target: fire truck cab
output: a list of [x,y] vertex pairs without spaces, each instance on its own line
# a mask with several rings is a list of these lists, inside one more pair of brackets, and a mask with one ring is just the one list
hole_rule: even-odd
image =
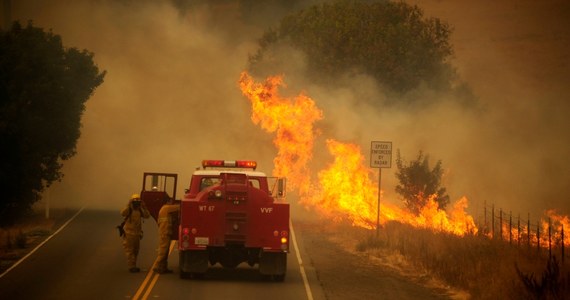
[[289,250],[289,204],[285,202],[285,182],[284,178],[267,177],[265,173],[256,171],[257,162],[250,161],[204,160],[201,168],[193,173],[190,184],[181,201],[178,250],[179,250],[180,277],[202,277],[210,267],[218,263],[225,268],[234,268],[245,262],[252,267],[258,264],[260,274],[278,281],[284,281],[287,267],[287,254]]

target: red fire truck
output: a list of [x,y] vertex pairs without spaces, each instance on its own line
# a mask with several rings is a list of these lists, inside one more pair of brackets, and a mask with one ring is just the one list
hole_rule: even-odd
[[[244,262],[253,267],[258,264],[260,274],[276,281],[283,281],[286,273],[287,257],[289,250],[289,204],[285,202],[285,178],[267,177],[264,172],[256,171],[257,162],[251,161],[203,160],[201,169],[195,171],[182,199],[179,219],[178,234],[179,268],[181,277],[200,278],[206,273],[209,267],[219,264],[225,268],[234,268]],[[176,174],[158,173],[145,173],[145,177],[160,176],[157,180],[157,185],[144,183],[148,180],[143,179],[143,189],[141,197],[155,218],[161,206],[170,195],[163,187],[162,182],[173,181],[167,186],[175,188],[171,193],[175,199]]]

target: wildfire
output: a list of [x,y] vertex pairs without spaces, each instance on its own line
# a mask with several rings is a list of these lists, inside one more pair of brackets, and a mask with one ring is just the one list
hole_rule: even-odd
[[[345,218],[351,221],[353,225],[371,229],[376,228],[378,192],[377,179],[373,177],[373,171],[365,166],[365,159],[357,145],[341,143],[330,138],[327,142],[327,147],[334,160],[327,169],[320,171],[318,175],[319,181],[315,193],[301,195],[301,201],[314,207],[323,214],[337,220]],[[384,223],[389,220],[394,220],[410,224],[417,227],[428,228],[440,231],[447,232],[462,236],[468,233],[477,233],[478,229],[472,217],[465,212],[468,201],[465,197],[455,203],[449,215],[443,210],[438,209],[438,206],[433,196],[428,199],[428,204],[422,208],[419,215],[415,215],[385,201],[381,202],[380,213],[380,222]]]
[[243,94],[250,100],[252,107],[252,113],[251,118],[254,123],[259,125],[268,132],[277,132],[273,141],[278,150],[277,156],[274,160],[275,168],[273,172],[274,176],[288,177],[288,185],[290,189],[299,188],[302,192],[310,188],[307,184],[310,180],[307,164],[312,157],[314,139],[316,134],[313,123],[323,118],[322,111],[316,107],[315,102],[310,98],[302,94],[292,99],[281,98],[278,92],[278,88],[284,85],[281,76],[268,77],[264,83],[255,83],[247,73],[243,72],[240,77],[239,83]]
[[438,205],[435,199],[435,194],[428,199],[427,205],[421,209],[419,216],[412,220],[413,225],[428,228],[435,228],[447,232],[462,236],[468,233],[473,234],[477,233],[478,229],[472,216],[468,215],[465,211],[468,205],[468,201],[466,197],[463,197],[454,204],[449,214],[442,210],[438,209]]
[[[273,172],[275,176],[288,177],[289,189],[295,189],[299,194],[301,203],[314,209],[334,220],[350,220],[353,225],[371,229],[376,227],[378,211],[378,186],[373,170],[367,167],[359,146],[340,142],[333,139],[326,139],[327,149],[334,159],[325,169],[318,172],[316,182],[312,182],[308,166],[313,154],[314,140],[317,135],[317,131],[314,126],[315,122],[323,118],[323,114],[312,99],[302,93],[291,99],[281,97],[278,92],[279,87],[284,86],[281,76],[268,77],[263,83],[257,83],[244,71],[240,76],[239,83],[242,92],[252,104],[252,121],[268,132],[275,133],[274,143],[278,152],[274,160],[275,168]],[[472,216],[465,212],[469,202],[465,196],[454,203],[448,213],[440,208],[432,195],[417,216],[383,198],[380,208],[380,224],[393,220],[419,227],[450,233],[461,236],[468,234],[475,234],[479,231]],[[548,215],[552,223],[543,226],[553,226],[558,234],[555,239],[563,240],[564,244],[570,245],[570,234],[561,235],[561,229],[570,229],[570,219],[566,216],[560,216],[549,210]],[[518,237],[529,232],[529,228],[519,228],[514,234]],[[512,227],[509,232],[512,238]],[[543,234],[540,239],[545,239]]]
[[334,157],[334,161],[329,168],[318,173],[319,182],[314,192],[309,194],[301,194],[301,203],[308,204],[314,206],[317,210],[326,215],[338,220],[344,217],[350,220],[353,224],[367,228],[374,228],[376,223],[377,208],[376,203],[378,188],[373,184],[369,176],[369,170],[363,166],[364,158],[361,154],[358,146],[349,144],[344,144],[334,140],[327,140],[327,147],[329,151]]
[[545,239],[548,239],[548,232],[554,232],[553,236],[550,238],[555,240],[555,242],[563,241],[564,245],[570,245],[570,236],[566,230],[570,229],[570,218],[567,216],[562,216],[557,214],[555,210],[550,210],[546,211],[547,218],[548,216],[548,221],[544,220],[542,221],[543,228],[543,232],[545,232]]

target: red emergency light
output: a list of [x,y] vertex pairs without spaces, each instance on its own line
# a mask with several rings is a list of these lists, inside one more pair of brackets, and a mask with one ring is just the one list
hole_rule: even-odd
[[257,165],[256,161],[243,161],[237,160],[239,161],[231,160],[233,161],[223,160],[202,160],[202,165],[204,169],[208,167],[213,168],[217,167],[220,168],[246,168],[255,170],[257,166]]

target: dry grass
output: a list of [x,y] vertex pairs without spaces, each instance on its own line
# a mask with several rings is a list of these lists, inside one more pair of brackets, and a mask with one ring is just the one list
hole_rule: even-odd
[[0,228],[0,274],[2,273],[28,253],[49,236],[71,215],[72,211],[62,209],[60,210],[52,210],[50,213],[50,219],[46,218],[43,211],[35,211],[24,217],[15,225],[7,227]]
[[[560,262],[560,253],[556,252],[557,259],[549,262],[547,249],[538,253],[536,248],[518,247],[507,242],[495,241],[479,236],[470,236],[462,237],[420,229],[396,222],[391,222],[382,227],[377,237],[375,232],[351,226],[347,224],[338,224],[325,229],[331,240],[356,253],[367,255],[373,263],[396,270],[402,274],[428,286],[444,286],[454,293],[456,298],[491,299],[570,299],[570,262],[567,255],[565,263]],[[0,273],[3,272],[56,230],[74,212],[62,210],[53,213],[51,219],[46,219],[40,211],[30,215],[17,226],[6,228],[0,228]]]
[[[548,250],[544,250],[540,253],[534,248],[519,247],[500,241],[495,241],[479,236],[470,236],[462,237],[415,228],[396,222],[392,222],[383,227],[378,236],[374,235],[361,236],[356,246],[356,250],[384,259],[389,255],[401,255],[407,263],[415,272],[426,273],[431,277],[459,290],[465,290],[473,299],[570,299],[570,267],[568,260],[562,265],[559,252],[557,261],[549,261]],[[398,265],[405,265],[399,261]]]

